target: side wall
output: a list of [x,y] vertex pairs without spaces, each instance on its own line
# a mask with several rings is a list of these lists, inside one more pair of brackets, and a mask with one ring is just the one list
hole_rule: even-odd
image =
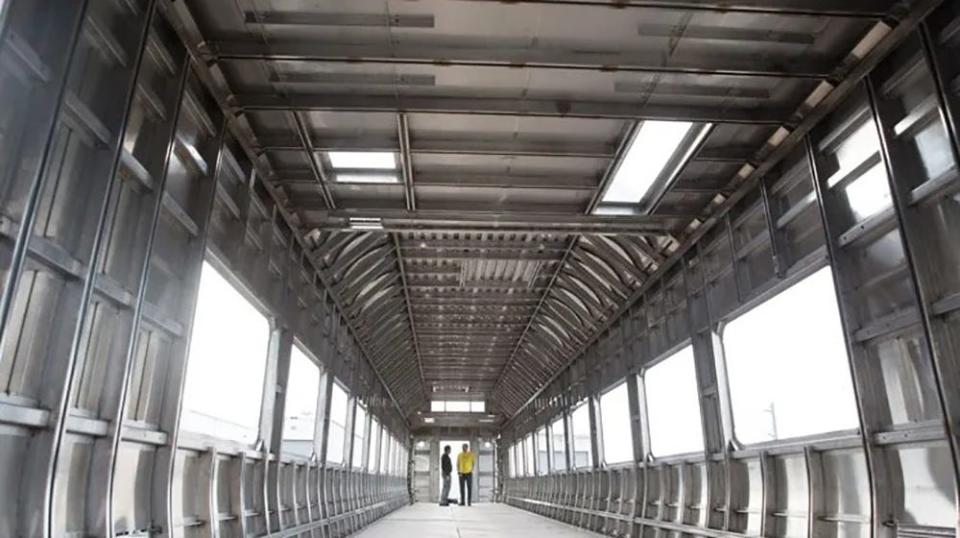
[[[325,417],[334,375],[408,448],[407,427],[324,289],[307,249],[299,244],[230,131],[229,122],[201,82],[198,67],[175,33],[161,3],[154,0],[12,0],[0,3],[0,295],[0,536],[344,536],[409,501],[406,472],[388,477],[324,464],[326,422],[318,427],[310,460],[281,454],[283,398],[292,344],[297,337],[319,361],[326,375],[318,415]],[[260,440],[253,447],[179,432],[181,398],[200,271],[205,257],[227,271],[270,315],[273,328],[263,395]],[[229,391],[230,372],[223,372],[223,383],[211,390]]]
[[[585,470],[554,473],[549,464],[532,476],[505,479],[501,499],[513,505],[610,535],[649,536],[678,533],[705,536],[955,536],[957,531],[958,435],[960,404],[960,187],[957,134],[960,15],[956,3],[948,2],[882,64],[784,160],[669,270],[647,286],[639,300],[510,423],[500,450],[501,475],[510,476],[506,447],[562,415],[583,399],[592,403],[594,454],[602,449],[597,399],[604,389],[643,371],[644,366],[689,343],[694,349],[705,452],[669,458],[654,458],[645,444],[643,394],[630,393],[635,463],[608,467],[598,455]],[[745,447],[735,440],[720,336],[723,324],[824,266],[831,267],[836,284],[860,421],[860,429]],[[878,140],[848,166],[839,166],[838,150],[864,124],[876,130]],[[862,215],[851,185],[866,185],[872,171],[882,209]],[[796,338],[815,337],[796,327]]]

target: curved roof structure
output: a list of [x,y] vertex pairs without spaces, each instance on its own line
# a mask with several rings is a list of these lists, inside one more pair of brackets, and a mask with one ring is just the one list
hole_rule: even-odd
[[[477,394],[510,417],[620,311],[643,284],[847,74],[905,11],[898,1],[782,1],[775,2],[603,1],[599,0],[310,2],[218,0],[192,4],[199,50],[206,57],[270,175],[271,187],[313,249],[311,256],[330,281],[370,358],[407,414],[423,409],[431,396]],[[605,196],[632,140],[647,121],[689,122],[691,130],[670,167],[663,169],[643,203],[605,203]]]

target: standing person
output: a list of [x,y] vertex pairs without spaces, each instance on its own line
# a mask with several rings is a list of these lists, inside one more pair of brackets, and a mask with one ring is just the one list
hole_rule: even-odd
[[450,457],[451,447],[446,445],[441,459],[442,489],[439,502],[440,506],[448,506],[450,501],[449,496],[451,485],[452,464]]
[[472,505],[472,473],[475,463],[475,454],[471,452],[468,444],[462,444],[462,451],[458,456],[458,467],[460,491],[460,506],[464,506],[464,499],[466,493],[466,506]]

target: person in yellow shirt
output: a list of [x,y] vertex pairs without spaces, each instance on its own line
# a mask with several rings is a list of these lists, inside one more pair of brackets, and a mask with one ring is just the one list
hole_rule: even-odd
[[475,455],[470,451],[469,444],[462,444],[462,451],[458,456],[457,461],[457,465],[459,477],[460,495],[460,506],[464,506],[464,500],[466,497],[466,506],[472,505],[472,473],[475,463]]

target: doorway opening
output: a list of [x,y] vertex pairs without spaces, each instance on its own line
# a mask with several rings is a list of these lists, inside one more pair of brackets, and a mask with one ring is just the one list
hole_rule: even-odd
[[[441,440],[439,450],[442,455],[445,446],[451,446],[450,456],[452,465],[451,484],[449,498],[454,499],[459,503],[460,495],[459,480],[457,468],[457,456],[462,450],[462,445],[466,444],[470,447],[470,442],[465,440]],[[442,472],[438,474],[439,478],[439,484],[438,491],[442,492],[443,484]]]

